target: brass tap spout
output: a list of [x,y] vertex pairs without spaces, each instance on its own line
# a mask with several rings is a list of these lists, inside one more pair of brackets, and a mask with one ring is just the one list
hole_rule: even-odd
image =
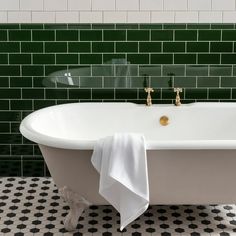
[[154,89],[149,87],[147,88],[145,88],[145,92],[147,93],[146,105],[149,106],[153,105],[152,104],[151,92],[154,92]]
[[181,100],[180,102],[181,98],[180,100],[180,94],[178,93],[182,92],[182,88],[174,88],[174,92],[176,92],[176,96],[175,103],[176,106],[180,106],[181,104]]

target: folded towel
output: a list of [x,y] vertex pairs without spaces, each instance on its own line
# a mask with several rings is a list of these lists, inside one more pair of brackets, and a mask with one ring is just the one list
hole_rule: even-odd
[[121,230],[138,217],[145,212],[149,204],[149,192],[148,175],[146,154],[145,141],[144,137],[139,134],[132,134],[128,133],[120,134],[118,133],[111,137],[107,137],[98,141],[95,146],[91,160],[93,165],[100,174],[99,193],[112,205],[113,205],[120,214],[121,220],[120,230]]

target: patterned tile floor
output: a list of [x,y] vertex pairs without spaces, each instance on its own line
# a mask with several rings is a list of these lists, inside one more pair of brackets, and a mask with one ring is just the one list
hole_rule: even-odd
[[62,222],[68,210],[68,207],[59,196],[57,189],[50,178],[7,178],[0,178],[0,236],[29,236],[33,235],[40,236],[67,236],[71,235],[78,236],[82,235],[87,236],[144,236],[221,236],[236,236],[236,205],[225,205],[197,206],[188,205],[184,206],[151,206],[146,213],[127,227],[123,232],[119,232],[119,217],[116,211],[110,206],[92,206],[84,212],[77,226],[78,231],[73,233],[67,232],[64,228]]

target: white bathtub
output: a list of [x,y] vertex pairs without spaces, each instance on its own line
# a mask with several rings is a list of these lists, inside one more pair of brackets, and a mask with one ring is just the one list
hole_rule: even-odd
[[[20,128],[21,133],[27,138],[38,143],[53,179],[73,210],[75,203],[75,198],[80,198],[79,204],[80,208],[79,214],[75,209],[68,218],[66,224],[67,229],[71,230],[77,224],[75,219],[82,211],[88,200],[91,204],[108,204],[98,193],[99,176],[90,161],[94,142],[100,138],[119,132],[135,132],[144,134],[147,142],[147,151],[150,191],[150,204],[205,204],[236,203],[236,197],[236,107],[236,103],[195,103],[178,107],[171,105],[154,105],[150,107],[129,103],[75,103],[48,107],[32,113],[22,121]],[[169,125],[161,127],[159,120],[162,115],[168,116],[170,121]],[[64,185],[68,187],[63,189]]]

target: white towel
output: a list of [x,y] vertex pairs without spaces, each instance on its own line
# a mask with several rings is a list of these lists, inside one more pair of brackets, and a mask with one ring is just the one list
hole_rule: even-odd
[[121,133],[123,134],[118,133],[111,137],[107,137],[98,141],[95,146],[91,160],[93,165],[100,174],[99,192],[109,203],[115,207],[120,214],[121,221],[120,230],[121,230],[138,217],[145,212],[149,204],[149,192],[148,175],[146,154],[145,141],[144,137],[139,134]]

